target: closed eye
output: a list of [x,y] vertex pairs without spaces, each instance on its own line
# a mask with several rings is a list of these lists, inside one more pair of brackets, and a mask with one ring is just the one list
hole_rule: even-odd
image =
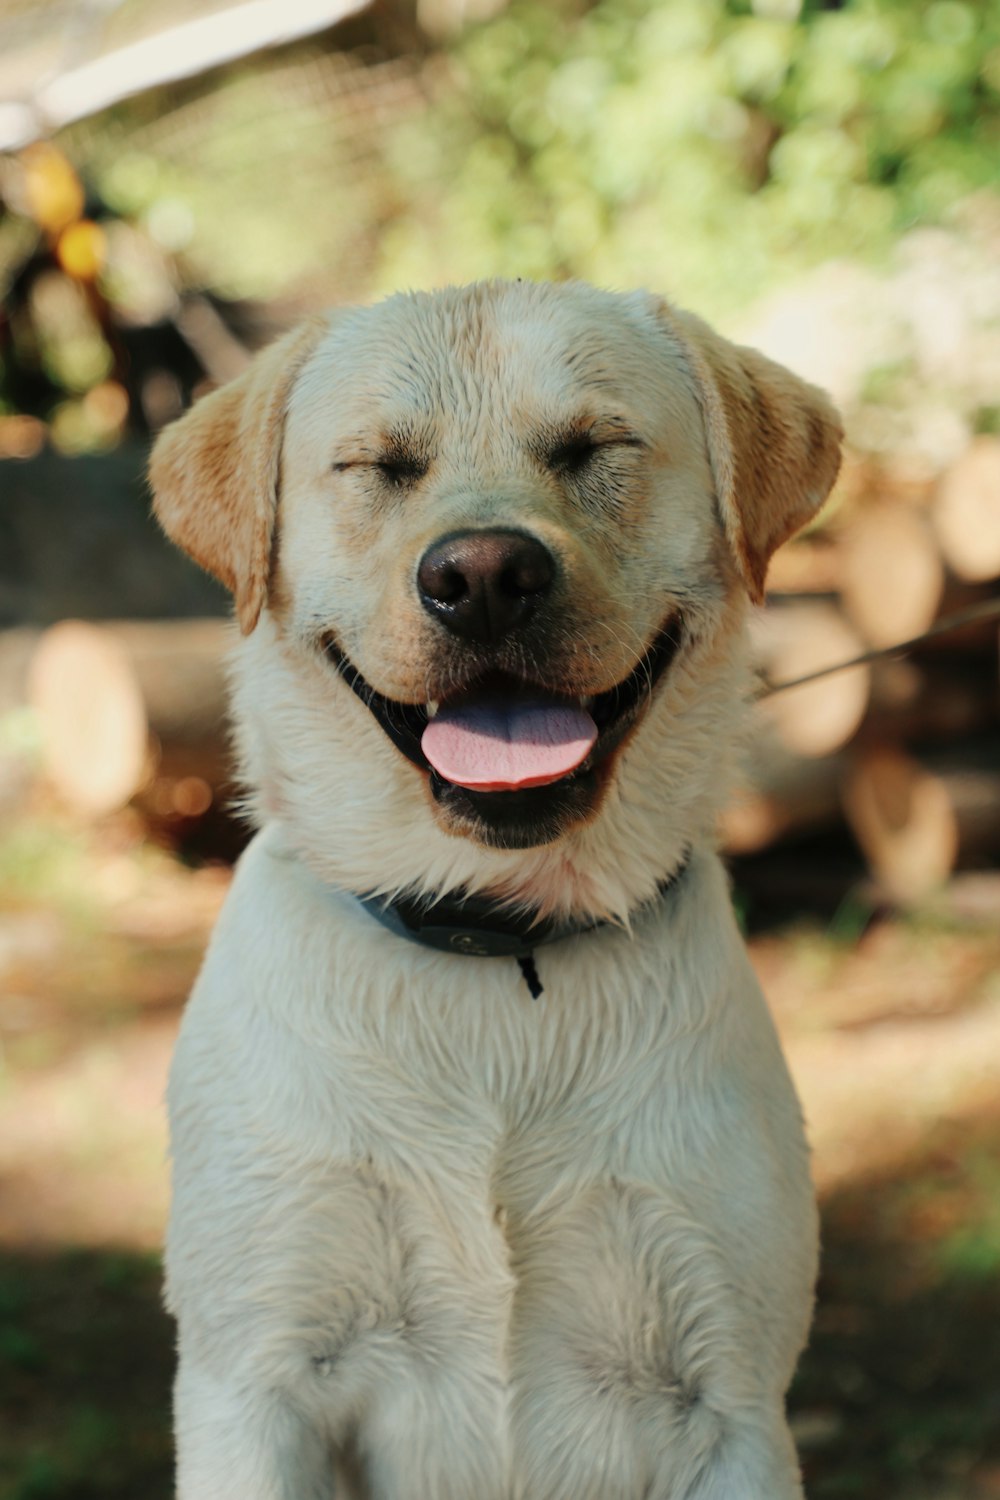
[[427,473],[427,463],[408,453],[384,457],[374,462],[374,466],[389,483],[396,487],[403,487],[415,483]]
[[586,468],[599,450],[599,446],[587,435],[578,435],[564,440],[549,452],[547,460],[550,467],[554,470],[566,473],[577,473]]
[[629,433],[596,439],[588,433],[576,433],[567,436],[550,449],[547,455],[547,462],[550,468],[559,473],[574,475],[583,473],[600,454],[621,447],[644,447],[641,439]]
[[411,454],[397,454],[376,459],[366,458],[358,458],[336,461],[332,466],[334,472],[343,473],[353,469],[363,469],[374,470],[392,487],[401,488],[409,486],[424,477],[428,468],[427,462]]

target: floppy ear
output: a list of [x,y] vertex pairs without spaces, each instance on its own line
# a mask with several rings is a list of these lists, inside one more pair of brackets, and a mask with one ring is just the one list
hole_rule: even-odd
[[320,316],[294,329],[256,357],[245,373],[223,388],[203,398],[187,414],[163,430],[153,448],[150,465],[154,512],[167,535],[233,593],[242,633],[252,632],[266,598],[276,511],[282,435],[287,406],[296,375],[327,324]]
[[762,603],[768,563],[775,549],[814,516],[829,493],[840,469],[843,429],[835,408],[824,393],[753,349],[732,345],[691,314],[663,305],[667,323],[681,346],[695,382],[702,411],[712,472],[725,531],[752,601]]

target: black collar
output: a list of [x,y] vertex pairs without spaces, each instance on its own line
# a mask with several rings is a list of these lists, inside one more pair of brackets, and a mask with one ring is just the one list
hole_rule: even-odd
[[[454,955],[480,958],[501,957],[529,960],[537,948],[590,932],[609,924],[597,919],[571,920],[537,916],[537,911],[512,910],[489,896],[459,893],[431,901],[405,893],[393,899],[362,894],[355,897],[368,913],[391,931],[418,944]],[[653,901],[659,901],[681,881],[689,865],[690,854],[688,850],[676,870],[658,885]]]

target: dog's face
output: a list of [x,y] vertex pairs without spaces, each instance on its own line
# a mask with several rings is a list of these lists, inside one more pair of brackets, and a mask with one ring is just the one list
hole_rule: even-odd
[[597,819],[609,789],[686,654],[705,657],[744,590],[759,598],[770,551],[818,508],[836,475],[840,427],[823,396],[756,354],[735,350],[696,321],[644,296],[618,297],[575,284],[556,288],[518,282],[406,297],[316,320],[264,354],[244,378],[206,400],[160,438],[151,470],[165,529],[233,589],[244,631],[252,631],[266,602],[269,628],[322,666],[340,714],[369,721],[359,733],[359,776],[373,732],[381,738],[442,832],[500,850],[552,845]]
[[286,427],[281,526],[273,596],[297,636],[318,642],[402,752],[427,772],[438,819],[447,830],[507,848],[547,843],[593,814],[621,748],[682,637],[685,600],[719,588],[718,539],[710,508],[689,503],[712,490],[695,392],[657,346],[664,337],[618,300],[577,294],[543,298],[514,289],[390,303],[372,313],[343,316],[313,355],[297,384]]

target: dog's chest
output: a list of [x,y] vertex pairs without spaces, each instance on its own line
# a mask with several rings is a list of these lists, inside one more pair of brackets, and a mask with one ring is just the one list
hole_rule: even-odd
[[[718,974],[696,973],[672,933],[600,934],[538,956],[544,996],[531,1001],[513,960],[439,960],[365,925],[325,923],[298,898],[285,915],[272,897],[221,927],[185,1026],[172,1086],[174,1150],[186,1169],[177,1177],[169,1259],[171,1295],[192,1345],[203,1335],[216,1360],[272,1387],[285,1388],[333,1442],[356,1450],[371,1495],[410,1493],[407,1449],[396,1440],[431,1417],[449,1434],[450,1469],[422,1476],[417,1492],[451,1500],[519,1494],[511,1464],[542,1465],[555,1392],[578,1413],[578,1442],[552,1497],[618,1493],[599,1488],[609,1411],[639,1469],[620,1493],[643,1493],[644,1431],[676,1423],[678,1455],[715,1406],[748,1399],[754,1380],[781,1385],[801,1335],[812,1272],[804,1153],[776,1162],[766,1120],[747,1110],[755,1045],[738,1046],[724,1017],[705,1018],[705,994],[719,987]],[[772,1278],[793,1243],[807,1248]],[[790,1090],[778,1109],[795,1114]],[[755,1349],[754,1372],[739,1351]],[[789,1238],[791,1218],[806,1228]]]

